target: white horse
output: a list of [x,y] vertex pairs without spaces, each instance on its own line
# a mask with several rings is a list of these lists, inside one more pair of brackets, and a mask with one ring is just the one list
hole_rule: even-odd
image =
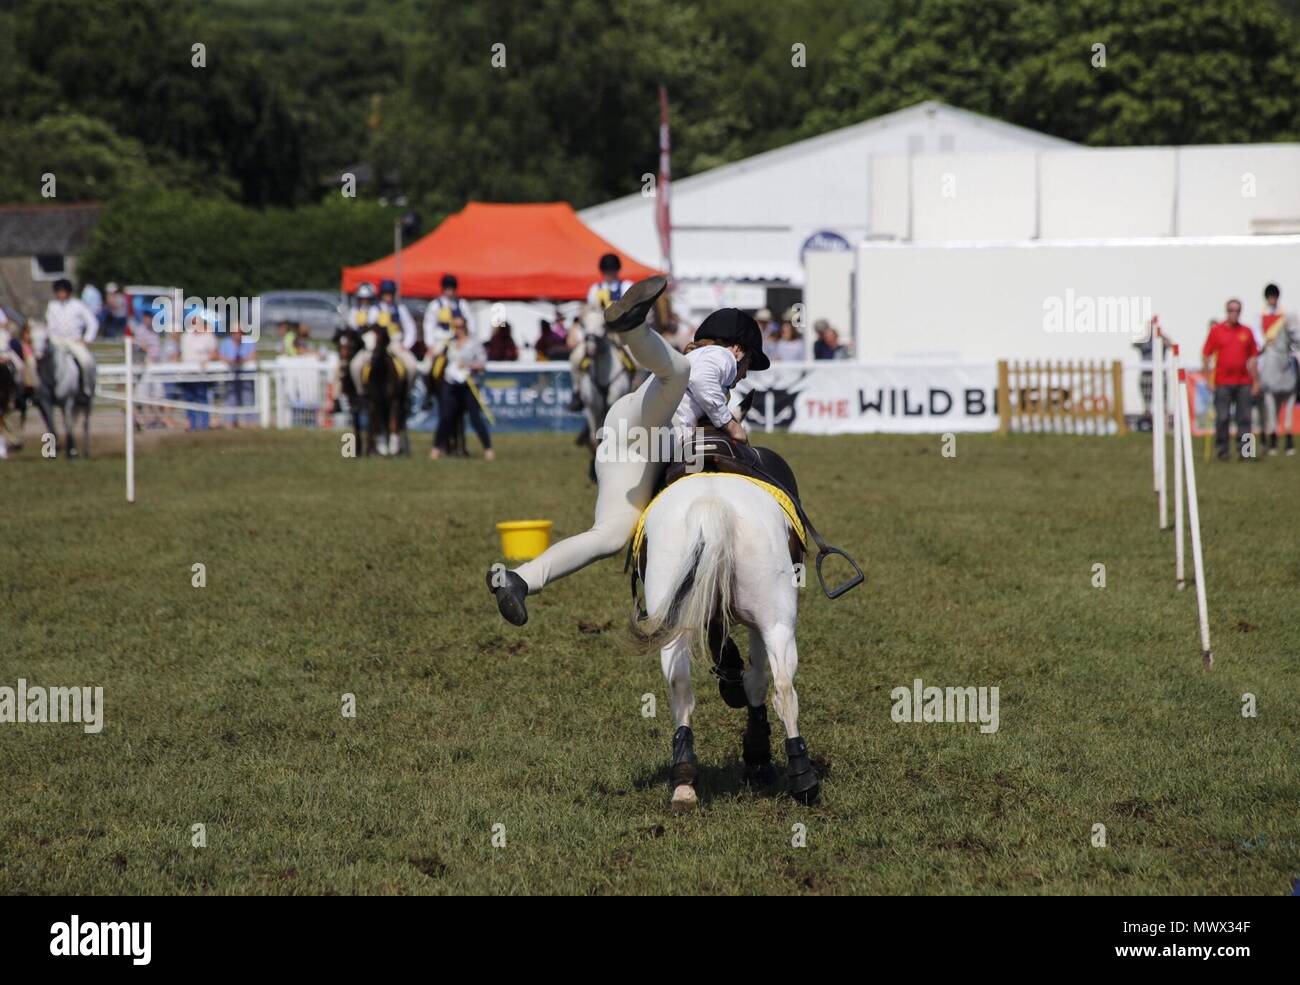
[[36,366],[36,400],[49,433],[55,433],[54,407],[62,410],[66,453],[70,458],[78,455],[73,434],[77,412],[81,414],[83,433],[83,455],[90,458],[89,426],[92,402],[96,381],[96,369],[93,359],[87,369],[83,392],[81,374],[77,361],[69,351],[52,340],[46,328],[38,326],[32,328],[31,339]]
[[765,702],[770,679],[775,688],[774,707],[784,727],[790,795],[807,805],[817,801],[821,786],[798,728],[798,700],[793,684],[798,662],[795,634],[799,577],[793,564],[803,556],[783,510],[767,491],[741,477],[711,473],[682,479],[668,487],[653,504],[644,521],[646,564],[644,579],[646,620],[632,624],[634,636],[646,645],[660,648],[663,672],[669,688],[675,729],[670,777],[673,811],[688,811],[696,805],[696,767],[691,722],[695,702],[690,677],[690,655],[707,653],[709,623],[721,622],[724,634],[733,620],[744,624],[749,630],[749,667],[743,679],[748,708],[748,726],[742,741],[747,781],[769,781],[772,775],[769,736]]

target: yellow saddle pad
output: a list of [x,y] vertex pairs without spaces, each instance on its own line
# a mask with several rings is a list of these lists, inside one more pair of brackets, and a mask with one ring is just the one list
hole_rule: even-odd
[[[792,528],[805,548],[807,544],[804,528],[794,504],[782,489],[756,478],[736,473],[709,471],[685,474],[678,482],[700,476],[725,476],[744,480],[754,484],[765,490],[775,499],[790,523]],[[676,483],[672,483],[659,492],[641,513],[633,533],[632,542],[632,556],[638,556],[644,539],[644,525],[647,515],[661,496]]]

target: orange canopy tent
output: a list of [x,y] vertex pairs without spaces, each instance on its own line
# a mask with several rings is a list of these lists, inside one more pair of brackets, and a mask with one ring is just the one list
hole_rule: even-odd
[[[613,253],[621,257],[623,278],[635,281],[661,272],[629,258],[584,225],[568,203],[496,204],[472,202],[401,252],[401,294],[414,297],[434,297],[441,293],[441,278],[448,273],[457,276],[460,296],[475,299],[546,299],[558,301],[584,299],[591,284],[599,278],[598,263],[602,254]],[[397,264],[393,254],[368,264],[343,268],[342,289],[351,294],[364,281],[376,284],[385,279],[397,280]]]

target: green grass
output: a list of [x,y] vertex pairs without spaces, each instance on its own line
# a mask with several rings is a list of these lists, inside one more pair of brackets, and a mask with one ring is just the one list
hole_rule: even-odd
[[[0,725],[0,893],[1284,893],[1300,871],[1300,559],[1293,515],[1300,459],[1200,467],[1215,669],[1201,668],[1194,593],[1173,591],[1171,537],[1156,532],[1146,439],[959,437],[957,458],[941,458],[939,437],[771,438],[795,465],[818,528],[864,562],[869,584],[832,604],[811,588],[803,596],[798,679],[802,731],[824,773],[822,806],[802,809],[781,788],[751,793],[738,782],[741,714],[722,705],[712,677],[697,670],[696,746],[703,766],[702,809],[686,819],[669,815],[666,769],[672,727],[657,658],[633,654],[622,641],[628,584],[612,559],[574,575],[533,599],[527,627],[507,627],[482,587],[483,570],[497,555],[495,520],[550,517],[560,536],[581,529],[593,503],[581,453],[566,437],[504,437],[499,461],[346,461],[327,432],[185,436],[140,453],[138,504],[122,503],[122,458],[45,462],[30,449],[0,467],[7,506],[0,517],[0,684],[103,685],[107,727],[94,736],[73,725]],[[889,690],[918,676],[929,684],[1000,686],[1001,731],[981,736],[975,726],[891,722]],[[1242,693],[1258,696],[1258,718],[1241,717]],[[192,824],[206,824],[208,847],[190,847]],[[1106,824],[1108,848],[1090,847],[1093,824]],[[342,693],[356,694],[358,717],[341,717]],[[641,717],[641,695],[657,695],[658,717]],[[191,588],[193,563],[207,565],[207,588]],[[1095,562],[1106,564],[1107,588],[1090,586]],[[807,825],[807,848],[791,847],[795,823]],[[491,847],[492,825],[505,824],[506,848]]]

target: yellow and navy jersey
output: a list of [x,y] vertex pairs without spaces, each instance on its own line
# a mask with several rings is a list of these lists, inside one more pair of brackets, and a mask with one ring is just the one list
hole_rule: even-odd
[[632,287],[632,282],[626,279],[612,282],[605,281],[603,279],[592,284],[588,291],[587,304],[592,309],[602,311],[621,298],[626,291]]

